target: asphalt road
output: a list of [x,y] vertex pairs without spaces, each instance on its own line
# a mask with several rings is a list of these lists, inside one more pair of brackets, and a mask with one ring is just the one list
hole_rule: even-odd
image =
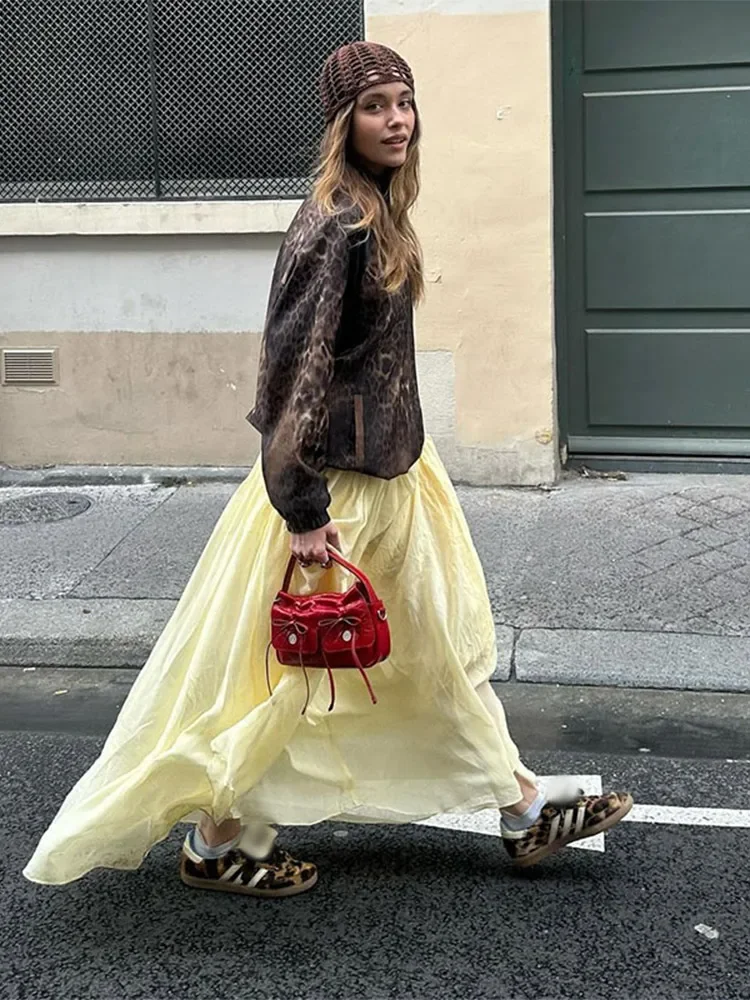
[[[0,995],[4,1000],[325,1000],[418,1000],[537,1000],[623,998],[630,1000],[750,999],[750,829],[627,822],[607,835],[605,853],[569,849],[526,874],[512,869],[496,836],[419,826],[391,827],[328,824],[283,830],[280,838],[295,852],[318,862],[321,882],[310,894],[282,901],[261,901],[188,890],[176,878],[180,830],[154,849],[137,873],[99,871],[63,888],[38,887],[25,881],[19,872],[63,796],[96,755],[116,702],[100,698],[99,731],[48,695],[28,693],[0,711],[0,774],[3,808],[0,818],[0,939],[3,949]],[[600,774],[604,787],[629,788],[639,804],[747,810],[750,784],[750,697],[552,688],[519,685],[503,689],[512,727],[530,765],[541,774]],[[700,924],[719,931],[711,938],[694,930]]]

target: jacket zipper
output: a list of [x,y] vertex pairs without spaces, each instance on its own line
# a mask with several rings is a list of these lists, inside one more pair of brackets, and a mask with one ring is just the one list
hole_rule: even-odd
[[354,395],[354,402],[355,432],[355,457],[358,464],[363,464],[365,459],[364,422],[364,407],[362,395]]

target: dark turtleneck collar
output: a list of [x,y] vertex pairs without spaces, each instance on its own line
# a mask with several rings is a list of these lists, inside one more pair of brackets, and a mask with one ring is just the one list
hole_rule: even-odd
[[388,169],[379,175],[374,175],[372,178],[383,195],[387,194],[389,190],[392,176],[392,171]]
[[375,175],[368,171],[367,175],[377,187],[387,204],[390,205],[390,184],[393,171],[387,168],[380,174]]
[[359,169],[379,190],[387,200],[393,170],[389,168],[384,169],[381,173],[376,174],[359,164]]

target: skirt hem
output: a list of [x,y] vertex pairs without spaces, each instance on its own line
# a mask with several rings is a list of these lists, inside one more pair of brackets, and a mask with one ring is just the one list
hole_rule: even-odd
[[[401,826],[420,823],[439,815],[468,815],[487,810],[499,810],[515,803],[518,799],[500,804],[496,798],[461,803],[442,812],[437,811],[415,814],[400,814],[403,818],[388,818],[363,815],[359,817],[351,813],[331,813],[312,821],[269,821],[267,825],[290,827],[310,827],[329,822],[344,823],[359,825],[384,825]],[[195,822],[190,817],[200,812],[206,812],[210,817],[210,811],[192,806],[182,819],[176,821],[167,833],[153,844],[139,859],[96,865],[64,879],[48,879],[33,875],[25,868],[21,874],[30,882],[46,886],[64,885],[78,880],[98,870],[112,870],[135,871],[140,868],[155,846],[165,841],[175,826]],[[232,816],[243,823],[258,822],[257,817]]]

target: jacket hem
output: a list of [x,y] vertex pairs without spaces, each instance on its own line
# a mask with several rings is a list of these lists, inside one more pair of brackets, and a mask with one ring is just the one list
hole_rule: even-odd
[[301,534],[317,530],[330,522],[330,515],[326,511],[316,515],[312,515],[295,517],[289,517],[285,518],[287,529],[290,533]]

